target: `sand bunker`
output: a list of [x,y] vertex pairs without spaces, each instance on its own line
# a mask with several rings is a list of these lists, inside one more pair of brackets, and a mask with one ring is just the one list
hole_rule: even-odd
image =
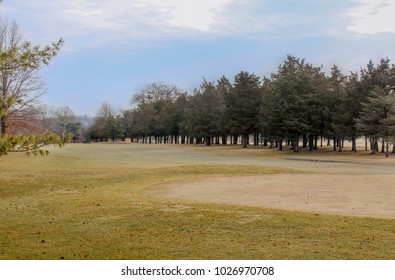
[[195,201],[255,206],[320,213],[391,218],[395,218],[395,175],[342,175],[298,174],[282,174],[280,175],[270,175],[239,177],[212,178],[195,180],[180,181],[159,186],[154,192],[162,197]]

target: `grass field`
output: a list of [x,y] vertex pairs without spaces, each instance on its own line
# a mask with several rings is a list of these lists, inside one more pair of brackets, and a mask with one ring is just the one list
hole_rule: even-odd
[[[242,149],[238,147],[217,147],[170,145],[112,144],[69,144],[63,150],[53,149],[49,157],[26,157],[18,153],[0,157],[0,259],[395,259],[395,217],[382,218],[330,215],[323,213],[285,210],[195,199],[174,198],[166,195],[164,186],[176,182],[185,182],[212,179],[247,178],[254,176],[288,176],[290,181],[304,174],[321,174],[323,183],[326,177],[335,175],[354,176],[355,180],[369,176],[392,178],[395,168],[394,158],[386,159],[381,155],[370,156],[365,153],[304,152],[297,154],[287,151],[282,152],[266,149]],[[322,162],[316,160],[330,160]]]

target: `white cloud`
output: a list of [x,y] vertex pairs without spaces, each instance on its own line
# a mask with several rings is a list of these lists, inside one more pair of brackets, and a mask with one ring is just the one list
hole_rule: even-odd
[[[27,38],[37,43],[46,44],[63,36],[66,41],[66,45],[64,50],[79,49],[86,46],[90,48],[99,47],[114,47],[125,46],[129,49],[134,46],[144,46],[178,38],[210,35],[236,37],[248,36],[254,39],[270,40],[273,34],[291,37],[302,34],[320,34],[334,30],[332,25],[328,25],[328,19],[336,18],[339,14],[332,12],[324,15],[318,4],[316,8],[308,1],[302,1],[294,8],[288,3],[293,1],[231,0],[82,0],[59,0],[55,1],[43,0],[28,1],[24,0],[3,1],[1,8],[19,23]],[[380,5],[383,1],[373,1],[359,0],[360,7],[349,12],[354,24],[348,29],[370,31],[359,26],[364,23],[366,17],[370,17],[369,11],[373,8],[380,11],[384,9]],[[305,6],[310,9],[310,13],[305,12]],[[311,12],[314,8],[318,12]],[[391,7],[395,5],[386,3]]]
[[140,0],[141,2],[153,5],[158,10],[171,16],[166,22],[172,26],[194,28],[203,31],[209,31],[212,26],[217,22],[216,18],[218,13],[220,13],[223,7],[231,2],[231,0],[218,0],[214,1],[206,0],[191,0],[187,1],[183,0]]
[[395,2],[388,0],[385,1],[381,0],[358,0],[358,7],[353,9],[347,14],[351,19],[351,24],[347,27],[348,31],[356,32],[360,34],[371,35],[379,33],[395,32],[394,16],[395,14]]
[[2,5],[6,12],[16,15],[15,19],[19,22],[25,31],[36,38],[41,37],[39,41],[45,41],[49,38],[65,37],[67,41],[74,44],[105,45],[111,42],[133,43],[134,41],[160,37],[164,34],[191,35],[193,31],[200,32],[212,31],[225,5],[235,0],[218,0],[214,1],[206,0],[116,0],[109,1],[105,0],[61,0],[57,1],[39,0],[32,1],[16,0],[14,1],[6,1]]

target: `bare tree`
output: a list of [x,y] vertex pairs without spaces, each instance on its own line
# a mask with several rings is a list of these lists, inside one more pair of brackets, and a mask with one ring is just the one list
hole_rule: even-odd
[[107,118],[115,117],[116,113],[114,107],[113,109],[112,105],[106,102],[104,102],[99,108],[96,117],[101,119],[104,120],[109,119]]
[[54,113],[56,109],[56,107],[52,105],[42,104],[38,105],[40,106],[35,107],[36,115],[38,122],[37,126],[40,128],[40,132],[44,132],[49,129],[50,131],[55,126]]
[[63,43],[62,39],[52,45],[41,48],[38,46],[33,46],[29,41],[23,41],[16,22],[9,23],[8,21],[0,20],[0,118],[1,134],[7,133],[7,123],[11,121],[13,117],[22,115],[26,112],[31,110],[31,107],[45,91],[45,86],[39,74],[39,71],[43,65],[47,65],[52,58],[57,54],[60,48]]
[[67,106],[64,106],[57,108],[54,113],[55,119],[55,123],[54,132],[55,132],[62,138],[60,139],[64,139],[68,136],[66,135],[72,134],[74,138],[75,136],[76,138],[79,134],[79,130],[81,126],[81,125],[78,120],[73,111]]
[[156,102],[161,101],[170,101],[175,102],[179,96],[185,93],[180,89],[173,85],[164,84],[160,82],[158,82],[147,85],[145,89],[133,96],[131,102],[132,106],[134,104],[140,105],[143,104]]

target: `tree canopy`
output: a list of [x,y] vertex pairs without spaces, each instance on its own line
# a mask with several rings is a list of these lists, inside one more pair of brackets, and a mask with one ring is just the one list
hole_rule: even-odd
[[[344,140],[352,141],[352,151],[357,152],[356,139],[362,136],[367,138],[372,144],[371,149],[377,151],[379,142],[387,146],[394,143],[395,136],[394,121],[394,112],[395,69],[388,59],[383,59],[376,65],[371,61],[358,73],[343,74],[337,65],[333,65],[329,74],[324,73],[322,66],[315,66],[302,59],[289,55],[271,76],[262,78],[244,71],[235,75],[233,81],[223,76],[215,82],[202,81],[200,88],[189,94],[173,86],[157,83],[150,84],[132,98],[132,108],[125,110],[120,114],[112,116],[112,128],[117,133],[104,132],[100,139],[129,138],[146,143],[162,143],[229,144],[242,144],[243,148],[249,145],[268,144],[283,149],[284,144],[297,152],[301,148],[307,148],[312,151],[323,145],[323,140],[327,140],[327,146],[332,141],[334,150],[342,151]],[[92,134],[91,139],[98,138],[99,134]],[[104,125],[105,121],[98,121],[97,125]]]
[[44,93],[45,87],[39,75],[39,71],[43,65],[48,65],[51,59],[57,54],[64,42],[62,39],[55,43],[44,47],[34,45],[29,41],[23,41],[20,34],[17,24],[14,22],[10,23],[4,20],[0,20],[0,118],[1,134],[7,133],[7,126],[12,122],[12,118],[18,118],[31,108],[35,101]]
[[45,88],[39,74],[40,69],[45,65],[48,65],[52,58],[56,56],[64,42],[63,39],[49,45],[42,47],[33,44],[29,41],[22,40],[21,34],[16,23],[0,19],[0,134],[1,138],[0,145],[0,156],[12,151],[24,151],[28,154],[39,154],[44,155],[49,152],[42,148],[48,144],[56,144],[62,147],[69,139],[69,135],[64,135],[60,138],[55,134],[48,132],[41,136],[37,136],[30,135],[37,130],[36,124],[38,123],[33,105],[44,92]]

